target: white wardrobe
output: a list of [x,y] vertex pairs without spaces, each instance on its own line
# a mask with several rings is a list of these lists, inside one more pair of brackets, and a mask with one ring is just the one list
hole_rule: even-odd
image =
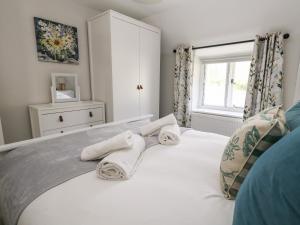
[[93,100],[102,101],[106,103],[106,115],[107,121],[115,121],[148,114],[153,114],[154,118],[158,118],[159,112],[159,92],[160,70],[160,44],[161,34],[159,29],[111,10],[109,10],[93,18],[88,21],[90,62],[91,80],[91,84]]

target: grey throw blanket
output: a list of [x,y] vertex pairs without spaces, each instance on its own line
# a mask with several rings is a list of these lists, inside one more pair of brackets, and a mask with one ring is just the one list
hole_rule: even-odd
[[[48,190],[56,186],[73,178],[89,172],[95,170],[98,161],[89,161],[85,162],[80,160],[80,154],[83,148],[114,136],[128,129],[138,134],[139,127],[145,124],[145,120],[133,123],[95,129],[65,136],[26,146],[15,149],[5,154],[0,160],[0,225],[16,225],[21,214],[28,205],[39,196]],[[159,144],[156,136],[145,138],[146,148]],[[182,133],[186,130],[182,128]]]
[[40,195],[50,189],[66,181],[96,169],[97,161],[84,162],[80,160],[80,154],[83,148],[89,145],[102,141],[122,132],[129,129],[136,133],[138,132],[138,127],[146,122],[136,122],[134,123],[95,129],[65,136],[26,146],[18,148],[5,154],[0,160],[0,225],[16,225],[19,217],[24,209],[34,200]]

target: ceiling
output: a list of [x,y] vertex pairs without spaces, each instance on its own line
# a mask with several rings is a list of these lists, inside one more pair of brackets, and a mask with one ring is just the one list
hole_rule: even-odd
[[195,0],[164,0],[159,3],[155,4],[145,4],[139,3],[133,0],[71,0],[90,8],[96,9],[100,11],[104,11],[110,9],[112,9],[137,19],[141,19],[158,13],[174,7],[178,7],[179,6]]

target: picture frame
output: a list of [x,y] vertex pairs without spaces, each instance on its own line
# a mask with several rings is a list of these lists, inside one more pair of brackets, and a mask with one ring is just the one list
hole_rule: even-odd
[[79,64],[79,55],[78,36],[78,32],[76,27],[37,17],[34,17],[35,35],[36,39],[37,53],[38,60],[44,62],[48,62],[68,64]]

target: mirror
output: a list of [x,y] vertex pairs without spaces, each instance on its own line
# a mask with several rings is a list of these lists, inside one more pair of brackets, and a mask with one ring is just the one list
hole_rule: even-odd
[[69,102],[80,101],[80,92],[78,84],[77,76],[76,74],[58,73],[52,73],[52,82],[51,91],[52,99],[52,103],[56,103]]

